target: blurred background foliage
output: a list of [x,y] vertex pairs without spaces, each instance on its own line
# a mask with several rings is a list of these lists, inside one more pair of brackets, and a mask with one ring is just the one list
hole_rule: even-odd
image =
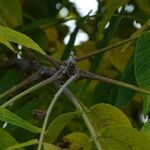
[[[4,0],[0,0],[0,24],[7,26],[20,32],[24,33],[33,39],[48,54],[59,60],[68,58],[71,51],[74,51],[76,58],[100,48],[108,46],[112,44],[131,37],[135,32],[139,32],[150,17],[150,0],[130,0],[128,1],[122,0],[123,6],[119,4],[120,5],[115,6],[118,0],[72,0]],[[122,109],[130,119],[135,127],[140,128],[143,123],[143,119],[141,119],[142,111],[142,101],[139,94],[130,90],[107,83],[94,81],[85,81],[79,81],[75,84],[71,85],[71,89],[80,100],[88,107],[98,103],[109,103]],[[85,70],[91,71],[104,76],[124,81],[135,85],[137,84],[134,75],[133,56],[135,43],[131,43],[125,50],[124,45],[118,47],[113,50],[82,61],[77,64],[78,67]],[[26,96],[9,108],[11,110],[23,118],[40,127],[42,126],[43,119],[33,114],[33,110],[36,109],[46,111],[49,104],[56,91],[55,87],[45,87],[34,92]],[[25,79],[32,74],[30,72],[26,72],[25,68],[16,67],[0,67],[0,93],[2,93]],[[74,107],[67,99],[64,95],[62,95],[54,108],[54,110],[50,120],[63,113],[71,111],[74,111]],[[25,130],[11,125],[9,125],[5,128],[20,142],[26,141],[36,137],[37,136]],[[74,131],[83,131],[87,132],[81,119],[78,118],[69,123],[63,132],[58,138],[57,142],[61,145],[62,136]],[[10,50],[1,44],[0,47],[0,62],[4,61],[12,57],[13,55]],[[15,93],[0,101],[0,104],[4,103],[9,98],[17,94]],[[50,65],[44,60],[37,56],[43,65],[48,66]],[[107,24],[104,23],[104,27],[101,27],[105,19]],[[91,10],[93,11],[86,17],[85,17]],[[23,55],[23,57],[28,59],[28,56]],[[149,25],[144,28],[149,28]],[[104,18],[107,13],[106,19]]]

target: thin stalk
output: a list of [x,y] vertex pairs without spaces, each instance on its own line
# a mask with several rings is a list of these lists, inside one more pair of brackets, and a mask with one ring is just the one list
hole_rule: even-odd
[[127,43],[132,41],[138,38],[138,36],[134,37],[133,37],[122,41],[115,44],[113,44],[107,47],[100,49],[97,50],[93,52],[87,54],[78,58],[76,58],[77,63],[78,62],[81,61],[85,59],[87,59],[97,54],[108,51],[112,49]]
[[123,82],[112,79],[98,75],[88,72],[81,72],[81,78],[89,79],[94,80],[98,80],[113,84],[118,85],[122,87],[123,87],[133,90],[143,93],[148,94],[150,94],[150,91],[146,90],[147,89],[140,88],[136,86]]
[[94,142],[97,149],[98,150],[102,150],[102,148],[98,140],[98,138],[94,129],[91,123],[90,122],[90,121],[87,115],[86,116],[86,111],[85,113],[84,109],[77,98],[66,88],[65,89],[63,92],[71,101],[77,109],[79,109],[81,112],[83,120],[84,121],[86,126],[87,126],[88,129],[92,139]]
[[47,126],[49,117],[53,109],[53,108],[59,97],[65,88],[75,80],[79,77],[78,76],[77,74],[73,76],[68,80],[66,82],[58,91],[55,95],[52,101],[51,102],[51,103],[48,108],[46,114],[43,125],[41,135],[39,141],[38,149],[36,150],[41,150],[42,149],[42,145],[45,131]]
[[19,94],[12,98],[2,105],[0,107],[3,108],[7,107],[8,106],[24,96],[38,89],[51,83],[57,80],[61,77],[60,72],[61,74],[62,70],[61,68],[60,70],[56,72],[53,76],[35,85],[31,87]]
[[15,150],[20,148],[27,147],[29,146],[38,144],[38,140],[36,139],[32,139],[34,140],[26,141],[27,142],[17,144],[7,148],[6,150]]
[[39,74],[41,70],[38,71],[32,75],[28,78],[17,85],[14,86],[10,89],[6,91],[0,95],[0,99],[12,93],[21,88],[26,86],[27,85],[28,85],[34,81],[39,80],[37,79],[41,79],[40,78]]

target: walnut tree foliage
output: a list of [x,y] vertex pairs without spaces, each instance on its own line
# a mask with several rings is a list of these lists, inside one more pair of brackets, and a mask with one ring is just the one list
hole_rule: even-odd
[[[150,150],[150,124],[149,120],[150,110],[150,0],[97,0],[98,4],[98,9],[94,15],[90,12],[86,15],[82,17],[74,3],[68,0],[0,0],[0,150],[62,150],[146,150]],[[88,40],[77,45],[74,44],[81,30],[89,36]],[[64,39],[69,33],[69,29],[66,23],[70,21],[75,21],[75,28],[71,33],[67,44],[64,43]],[[67,16],[62,16],[60,12],[65,7],[68,11]],[[128,10],[132,5],[133,11]]]

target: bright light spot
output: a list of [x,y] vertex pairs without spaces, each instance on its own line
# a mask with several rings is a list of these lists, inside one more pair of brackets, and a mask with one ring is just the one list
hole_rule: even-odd
[[9,123],[5,122],[2,127],[2,128],[6,128],[8,124]]
[[19,59],[22,59],[22,52],[20,50],[17,55],[18,60]]
[[79,45],[83,42],[87,41],[89,38],[88,34],[81,30],[80,30],[77,35],[75,43],[75,45]]
[[123,7],[119,7],[118,9],[118,13],[120,13],[122,8]]
[[98,8],[98,4],[97,0],[68,0],[73,3],[74,3],[78,11],[82,17],[86,15],[91,11],[93,11],[89,14],[91,15],[94,15],[96,12]]
[[[125,6],[125,10],[127,13],[131,13],[134,9],[135,8],[133,4],[128,5],[127,3]],[[120,13],[122,9],[122,7],[119,7],[118,9],[118,13]]]
[[68,16],[69,12],[67,8],[65,7],[63,7],[60,11],[59,13],[61,17],[64,17]]
[[22,45],[18,45],[18,49],[21,50],[22,49]]
[[67,45],[70,38],[70,37],[69,33],[64,39],[64,43]]
[[69,27],[69,31],[70,33],[73,32],[76,26],[76,20],[71,20],[64,23],[64,24],[68,26]]
[[143,113],[141,113],[139,117],[140,121],[145,124],[146,123],[148,122],[148,116],[145,117]]
[[141,24],[136,22],[136,20],[134,20],[133,23],[134,27],[138,29],[140,29],[142,27]]
[[22,59],[22,55],[21,57],[22,53],[21,51],[22,49],[22,45],[18,45],[18,49],[19,51],[17,55],[18,60],[19,59]]
[[127,13],[131,13],[134,9],[135,8],[133,4],[128,5],[127,3],[125,6],[125,10]]
[[109,23],[111,22],[108,22],[105,27],[106,30],[109,26],[111,24]]
[[56,5],[56,9],[60,10],[59,9],[63,6],[62,5],[61,3],[57,3]]
[[[80,30],[79,31],[76,37],[76,39],[74,44],[75,46],[79,45],[83,42],[87,41],[89,38],[88,33],[87,35],[84,31]],[[66,43],[67,45],[70,38],[70,34],[69,34],[65,37],[64,41],[65,45]]]

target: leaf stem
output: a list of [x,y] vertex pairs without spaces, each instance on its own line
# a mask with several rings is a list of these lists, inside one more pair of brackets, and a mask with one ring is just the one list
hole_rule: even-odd
[[48,122],[49,117],[55,104],[57,101],[57,100],[65,88],[75,80],[78,78],[78,75],[76,74],[73,76],[68,80],[67,80],[65,84],[63,85],[62,86],[55,95],[52,101],[51,102],[51,103],[48,108],[47,110],[46,117],[45,117],[42,129],[41,135],[39,141],[38,149],[36,150],[41,150],[43,141],[44,135]]
[[102,150],[102,148],[98,140],[97,134],[96,133],[91,123],[90,122],[90,121],[87,115],[86,114],[86,113],[83,108],[78,99],[77,99],[66,87],[64,91],[63,91],[65,95],[69,98],[76,108],[80,110],[82,114],[82,117],[88,129],[93,141],[94,141],[95,145],[97,149],[98,150]]
[[31,87],[19,94],[12,98],[2,105],[0,107],[3,108],[7,107],[8,106],[19,99],[28,94],[38,89],[51,83],[57,80],[61,77],[60,73],[62,73],[62,69],[59,70],[51,77],[35,85]]
[[108,51],[112,49],[127,43],[132,41],[138,38],[138,36],[133,37],[122,41],[115,44],[113,44],[107,47],[100,49],[97,50],[93,52],[87,54],[78,58],[76,58],[76,59],[77,62],[81,61],[85,59],[87,59],[97,54]]

